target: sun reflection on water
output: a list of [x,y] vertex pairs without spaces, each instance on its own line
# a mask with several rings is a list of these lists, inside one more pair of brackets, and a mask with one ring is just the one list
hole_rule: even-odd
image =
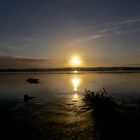
[[72,81],[72,84],[74,93],[72,97],[72,99],[76,101],[79,100],[78,89],[81,83],[81,78],[80,78],[76,75],[74,75],[74,76],[71,81]]
[[77,73],[77,70],[74,70],[74,73]]
[[78,100],[79,97],[77,93],[74,93],[73,98],[74,100]]
[[72,81],[73,87],[75,92],[76,90],[77,92],[78,88],[79,84],[80,86],[80,79],[78,78],[73,78]]

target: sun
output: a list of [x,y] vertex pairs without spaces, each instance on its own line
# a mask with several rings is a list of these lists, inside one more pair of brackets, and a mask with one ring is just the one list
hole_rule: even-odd
[[81,61],[79,57],[78,56],[74,56],[70,59],[70,63],[75,66],[76,66],[80,65]]

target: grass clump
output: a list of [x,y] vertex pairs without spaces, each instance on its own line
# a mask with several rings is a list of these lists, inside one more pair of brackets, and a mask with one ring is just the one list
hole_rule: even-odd
[[92,91],[85,89],[85,96],[83,100],[84,100],[86,104],[96,112],[101,112],[99,113],[103,112],[101,113],[107,112],[105,113],[109,112],[111,113],[115,111],[119,106],[114,100],[111,96],[108,95],[104,87],[103,89],[102,89],[98,91]]
[[117,104],[113,97],[108,94],[104,88],[103,89],[96,91],[92,91],[85,89],[85,94],[84,99],[83,99],[87,106],[88,106],[93,110],[94,126],[94,139],[97,140],[126,140],[124,139],[131,140],[135,140],[140,139],[139,131],[138,131],[140,128],[140,114],[139,109],[137,112],[137,109],[132,107],[125,107],[127,106]]

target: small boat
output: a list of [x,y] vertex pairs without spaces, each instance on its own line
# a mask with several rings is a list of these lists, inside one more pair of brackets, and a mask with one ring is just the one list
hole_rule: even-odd
[[39,83],[39,79],[31,78],[29,78],[25,81],[32,84],[38,84]]

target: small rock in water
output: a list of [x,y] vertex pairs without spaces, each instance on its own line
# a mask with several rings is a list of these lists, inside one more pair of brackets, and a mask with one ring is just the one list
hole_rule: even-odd
[[25,81],[32,84],[38,84],[39,83],[39,79],[31,78],[29,78]]
[[25,94],[24,97],[24,101],[27,102],[31,99],[36,97],[27,96],[29,95]]

